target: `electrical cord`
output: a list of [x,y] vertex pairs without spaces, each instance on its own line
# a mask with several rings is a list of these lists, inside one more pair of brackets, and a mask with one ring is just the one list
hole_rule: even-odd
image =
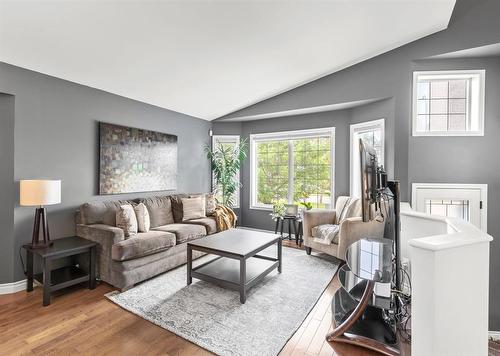
[[20,246],[19,249],[19,255],[22,266],[23,272],[26,277],[27,274],[27,270],[26,272],[25,266],[22,255],[22,246]]

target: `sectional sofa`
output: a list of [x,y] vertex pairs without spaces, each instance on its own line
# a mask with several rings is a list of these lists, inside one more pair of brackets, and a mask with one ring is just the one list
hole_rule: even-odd
[[[193,194],[177,194],[169,196],[160,196],[131,200],[92,202],[81,205],[76,217],[76,231],[79,236],[99,243],[97,257],[98,275],[100,279],[122,290],[131,287],[135,284],[186,263],[186,242],[217,232],[215,219],[210,216],[193,220],[183,221],[182,197],[193,197]],[[150,215],[151,227],[150,232],[143,232],[126,238],[122,229],[116,227],[116,212],[122,204],[137,204],[141,202],[145,204]],[[193,258],[201,257],[202,253],[194,251]]]

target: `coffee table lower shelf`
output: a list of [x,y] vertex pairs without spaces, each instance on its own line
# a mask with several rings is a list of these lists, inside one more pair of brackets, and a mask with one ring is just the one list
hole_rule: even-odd
[[246,291],[259,282],[269,273],[280,265],[277,259],[264,256],[255,256],[244,260],[240,260],[224,257],[219,257],[193,268],[191,273],[191,277],[206,281],[220,286],[229,289],[235,290],[240,292],[240,301],[245,304],[246,298]]

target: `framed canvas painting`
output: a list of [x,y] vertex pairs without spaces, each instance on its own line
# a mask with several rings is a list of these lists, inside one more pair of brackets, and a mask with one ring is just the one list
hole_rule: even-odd
[[177,136],[164,133],[129,127],[100,122],[99,127],[100,154],[99,173],[99,195],[170,190],[175,190],[177,186]]

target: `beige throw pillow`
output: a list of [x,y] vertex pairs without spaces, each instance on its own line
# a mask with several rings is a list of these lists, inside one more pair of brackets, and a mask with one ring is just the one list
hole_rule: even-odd
[[119,209],[117,210],[116,215],[116,226],[122,229],[126,238],[131,236],[137,234],[138,230],[138,225],[136,216],[133,206],[128,204],[126,205],[121,205]]
[[183,207],[183,217],[182,221],[185,221],[195,219],[202,218],[206,216],[205,203],[205,196],[197,196],[199,197],[187,198],[183,198],[181,199]]
[[137,221],[138,229],[139,232],[148,232],[150,229],[150,216],[147,208],[145,204],[141,203],[134,207],[134,209]]

